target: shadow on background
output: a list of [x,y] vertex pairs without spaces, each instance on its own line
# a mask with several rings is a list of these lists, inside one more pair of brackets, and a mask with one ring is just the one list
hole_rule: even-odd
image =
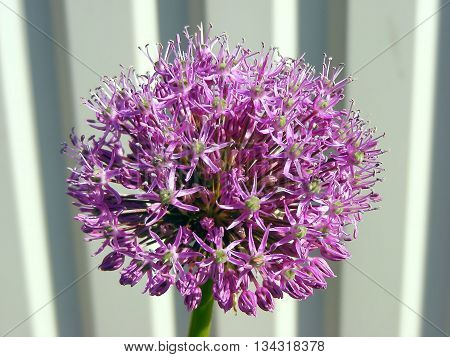
[[[67,174],[65,158],[60,152],[61,143],[67,139],[62,137],[63,132],[62,97],[60,89],[55,52],[55,44],[32,26],[26,26],[33,90],[34,109],[40,161],[46,217],[46,225],[48,236],[51,264],[51,270],[54,296],[77,278],[76,265],[71,229],[71,213],[67,202],[65,178]],[[54,301],[56,307],[58,331],[60,336],[83,336],[80,306],[76,288],[71,288]],[[37,1],[24,1],[27,20],[54,38],[54,29],[52,21],[52,10],[53,2],[49,0],[39,0]],[[59,15],[65,16],[62,10]],[[66,61],[71,59],[66,56]]]
[[[450,150],[450,105],[449,94],[450,72],[450,6],[447,6],[440,15],[439,22],[438,54],[437,75],[436,102],[435,106],[436,110],[433,138],[432,167],[429,219],[427,263],[425,288],[424,309],[425,316],[450,335],[450,261],[449,257],[450,247],[450,219],[449,215],[450,209],[450,192],[449,188],[450,174],[450,162],[449,158]],[[423,336],[442,336],[439,332],[429,324],[423,323]],[[442,5],[448,1],[441,0]]]

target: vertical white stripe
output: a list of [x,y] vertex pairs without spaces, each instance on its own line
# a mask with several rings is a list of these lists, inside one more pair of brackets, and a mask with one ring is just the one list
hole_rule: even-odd
[[159,42],[158,18],[157,13],[157,4],[156,0],[135,0],[130,3],[132,10],[133,21],[132,19],[134,34],[134,46],[136,49],[135,63],[134,67],[136,68],[137,72],[142,74],[152,70],[150,61],[137,48],[138,46],[145,50],[145,45],[149,45],[150,54],[154,56],[156,53],[156,43]]
[[[295,58],[298,54],[298,44],[299,40],[298,36],[297,21],[298,9],[299,1],[295,0],[290,0],[278,1],[272,0],[272,43],[269,45],[278,47],[281,55]],[[297,326],[299,311],[299,302],[285,294],[285,298],[276,301],[276,309],[274,315],[274,336],[279,337],[294,337],[297,333]]]
[[[434,117],[434,105],[436,58],[437,51],[438,21],[439,16],[435,16],[417,29],[414,35],[414,53],[413,76],[411,121],[408,157],[407,189],[405,227],[405,256],[403,268],[402,301],[421,314],[424,291],[424,282],[427,233],[431,168],[432,133]],[[422,319],[402,305],[400,319],[400,335],[405,336],[420,336]],[[439,8],[439,0],[417,0],[415,22],[419,23]]]
[[297,336],[297,330],[299,315],[298,311],[300,311],[298,307],[301,302],[290,297],[285,293],[283,299],[279,300],[276,300],[276,307],[274,315],[274,337],[293,337]]
[[[134,34],[134,45],[136,53],[134,66],[139,74],[145,74],[147,71],[152,72],[151,62],[137,47],[141,47],[145,52],[145,45],[149,45],[150,56],[156,56],[156,44],[159,40],[157,8],[157,4],[156,0],[134,0],[131,4],[133,20],[132,18]],[[173,286],[167,293],[160,297],[153,298],[149,298],[150,310],[150,323],[152,335],[156,337],[176,336],[175,303],[175,289]]]
[[[52,299],[53,295],[51,280],[47,239],[47,233],[45,225],[45,211],[42,193],[41,175],[39,165],[37,140],[34,122],[31,77],[26,34],[26,23],[7,8],[0,6],[0,68],[5,118],[6,128],[11,159],[12,176],[15,182],[14,193],[17,209],[17,217],[19,237],[25,272],[25,284],[27,293],[29,314],[33,312]],[[57,332],[54,305],[50,304],[30,319],[32,336],[56,336]],[[10,7],[20,14],[24,14],[22,1],[6,1],[6,5]]]
[[228,34],[229,42],[231,47],[245,39],[244,46],[254,51],[260,51],[262,41],[268,47],[278,45],[273,42],[273,0],[229,0],[227,1],[205,1],[205,14],[207,21],[212,23],[213,27],[213,35],[222,33],[224,32]]
[[[400,262],[404,260],[405,247],[411,243],[405,239],[406,186],[408,165],[406,158],[411,145],[408,140],[408,133],[411,123],[412,100],[411,96],[414,46],[413,38],[417,32],[393,45],[402,35],[413,28],[416,23],[414,9],[408,0],[374,2],[370,1],[349,0],[347,22],[347,67],[349,73],[354,73],[357,69],[371,61],[368,65],[354,75],[355,81],[347,87],[347,98],[355,100],[354,110],[361,109],[361,117],[365,120],[370,120],[368,127],[379,127],[378,133],[386,132],[386,137],[380,141],[380,148],[390,148],[390,152],[380,158],[386,171],[385,182],[376,185],[374,189],[382,195],[381,210],[365,214],[359,225],[358,239],[348,244],[352,256],[351,263],[365,273],[367,277],[349,264],[341,263],[341,274],[337,281],[341,284],[340,293],[340,314],[339,331],[342,336],[398,336],[399,330],[401,304],[380,287],[377,283],[400,298],[403,276]],[[392,45],[390,49],[380,54],[386,47]]]
[[298,54],[298,30],[297,26],[299,1],[295,0],[289,0],[279,1],[272,0],[272,41],[271,45],[279,48],[280,52],[283,56],[287,56],[295,58]]
[[175,302],[175,298],[174,294],[178,293],[173,285],[164,295],[158,297],[154,297],[150,298],[150,305],[151,313],[150,320],[151,332],[152,336],[157,337],[172,337],[176,336]]

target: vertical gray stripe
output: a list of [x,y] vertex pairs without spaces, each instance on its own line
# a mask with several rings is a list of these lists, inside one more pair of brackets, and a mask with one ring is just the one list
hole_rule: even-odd
[[[324,53],[332,57],[335,65],[345,61],[346,56],[347,0],[320,0],[316,1],[302,0],[299,7],[298,24],[300,35],[300,54],[306,53],[305,60],[316,67],[317,74],[321,72]],[[338,329],[340,288],[341,284],[341,263],[332,263],[331,266],[338,278],[328,279],[328,288],[324,291],[316,290],[312,297],[300,303],[300,314],[298,322],[298,335],[303,336],[336,336],[340,334]],[[348,104],[344,101],[340,106]],[[341,73],[342,78],[347,74]]]
[[[450,260],[448,256],[450,249],[450,226],[449,222],[450,204],[450,191],[449,187],[450,177],[450,163],[449,159],[450,143],[448,136],[450,132],[450,105],[449,96],[450,70],[449,66],[450,60],[450,7],[446,7],[439,15],[438,61],[436,69],[437,73],[437,83],[435,103],[435,124],[433,136],[431,186],[423,189],[430,189],[430,202],[428,238],[427,269],[425,281],[424,315],[446,332],[450,334]],[[442,336],[439,332],[424,321],[422,333],[425,336]],[[447,1],[441,0],[442,5]]]
[[[55,294],[66,286],[76,278],[75,260],[70,227],[70,216],[65,193],[66,189],[63,178],[66,174],[64,159],[60,153],[60,146],[63,141],[61,123],[61,102],[55,60],[55,49],[54,44],[44,37],[31,26],[27,26],[27,36],[31,67],[34,104],[38,142],[41,173],[43,177],[42,181],[52,270],[52,277]],[[81,335],[81,326],[79,306],[76,289],[70,289],[55,301],[58,320],[59,334],[63,336]],[[25,16],[34,24],[45,32],[52,36],[53,32],[50,5],[50,1],[46,0],[30,1],[25,1]]]

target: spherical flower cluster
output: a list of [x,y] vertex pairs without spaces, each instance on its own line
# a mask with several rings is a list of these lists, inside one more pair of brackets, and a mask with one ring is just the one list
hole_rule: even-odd
[[239,45],[230,51],[226,35],[211,37],[201,29],[192,36],[185,30],[187,45],[183,51],[179,36],[164,49],[160,45],[156,61],[146,52],[153,66],[153,73],[138,75],[131,69],[114,78],[105,78],[102,88],[97,89],[85,103],[96,115],[88,123],[100,133],[89,138],[71,135],[72,145],[65,148],[77,161],[68,179],[68,190],[80,212],[77,217],[88,240],[102,243],[97,252],[108,251],[99,269],[106,271],[121,269],[120,284],[133,286],[142,280],[148,293],[154,296],[163,295],[173,285],[184,298],[188,310],[197,309],[202,297],[201,286],[211,279],[213,296],[222,310],[239,309],[249,315],[256,315],[258,305],[264,311],[274,310],[274,301],[286,294],[301,301],[327,285],[326,278],[335,277],[326,260],[343,260],[350,257],[344,242],[356,237],[361,214],[372,209],[379,196],[371,190],[381,171],[378,157],[382,152],[377,146],[378,139],[353,110],[336,109],[349,78],[337,80],[343,66],[331,67],[331,58],[326,58],[319,74],[302,59],[283,58],[275,48],[255,53]]

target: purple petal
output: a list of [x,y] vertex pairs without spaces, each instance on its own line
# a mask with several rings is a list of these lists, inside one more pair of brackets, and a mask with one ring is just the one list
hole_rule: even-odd
[[174,198],[172,202],[172,205],[184,210],[189,211],[195,212],[199,211],[199,208],[195,206],[185,204],[179,200]]
[[214,173],[218,172],[220,170],[212,161],[207,155],[203,154],[200,157],[211,169]]
[[192,235],[199,245],[206,251],[213,254],[216,251],[209,246],[194,232],[192,232]]
[[227,227],[227,230],[229,230],[233,228],[245,220],[249,217],[249,214],[246,212],[244,212],[235,220]]

